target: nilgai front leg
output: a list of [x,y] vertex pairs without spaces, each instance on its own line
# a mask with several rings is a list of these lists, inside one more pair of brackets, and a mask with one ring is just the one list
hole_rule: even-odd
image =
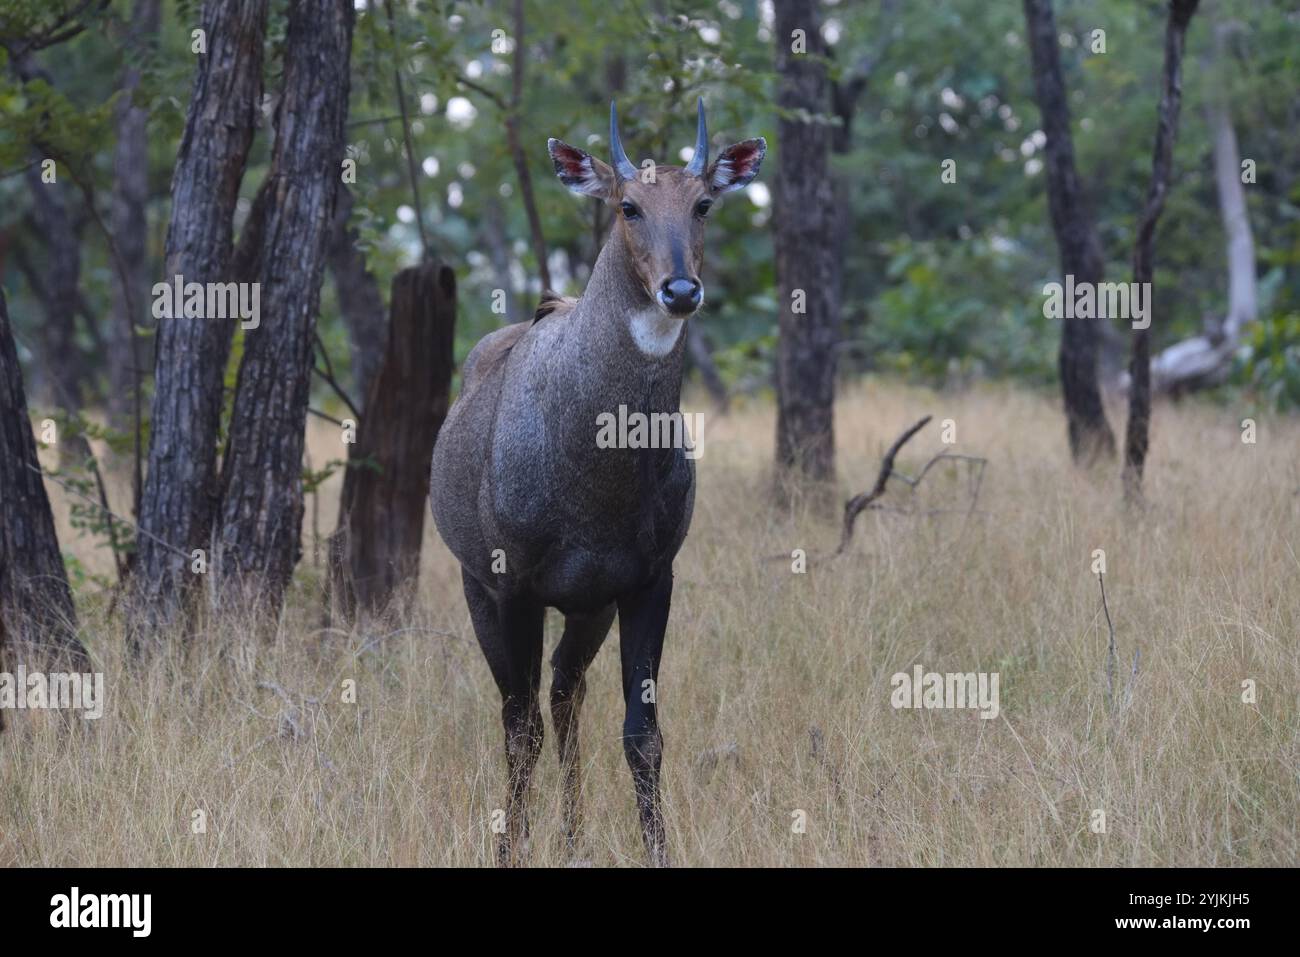
[[668,860],[660,797],[660,773],[662,754],[662,738],[657,719],[658,674],[672,594],[672,570],[666,565],[646,587],[619,600],[620,647],[624,696],[626,708],[623,736],[625,755],[632,772],[644,842],[652,864],[666,867]]
[[528,599],[515,597],[499,600],[500,632],[505,652],[507,687],[503,702],[502,715],[506,739],[508,793],[506,809],[506,831],[498,847],[499,862],[504,865],[521,864],[524,841],[528,835],[527,801],[530,780],[542,747],[544,732],[539,700],[545,607]]

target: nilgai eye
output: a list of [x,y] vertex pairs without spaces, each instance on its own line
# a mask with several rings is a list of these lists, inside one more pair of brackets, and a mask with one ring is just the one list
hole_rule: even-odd
[[633,220],[639,217],[640,213],[636,206],[630,202],[625,201],[621,203],[621,210],[626,219]]
[[706,216],[713,205],[713,200],[705,199],[699,202],[696,207],[696,214],[701,217]]

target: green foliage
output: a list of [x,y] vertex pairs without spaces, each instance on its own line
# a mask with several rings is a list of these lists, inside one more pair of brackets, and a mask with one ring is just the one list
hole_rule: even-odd
[[1279,313],[1255,323],[1251,329],[1248,341],[1240,349],[1234,380],[1248,387],[1260,402],[1279,410],[1300,410],[1300,312]]
[[950,375],[975,373],[996,376],[1015,376],[1034,381],[1045,381],[1053,374],[1055,349],[1054,322],[1043,317],[1041,289],[1024,282],[1033,262],[1026,250],[1004,237],[979,237],[953,244],[900,239],[888,245],[890,256],[886,274],[893,281],[872,301],[864,334],[868,353],[879,368],[938,383]]
[[321,469],[314,470],[306,467],[302,470],[302,482],[304,495],[316,494],[320,488],[338,469],[348,467],[348,461],[340,459],[331,460]]
[[[92,452],[81,460],[69,463],[65,460],[61,467],[47,473],[57,482],[70,492],[69,513],[71,526],[81,534],[97,540],[99,544],[120,555],[127,555],[135,551],[134,531],[132,527],[114,519],[105,508],[103,502],[105,495],[99,464]],[[56,425],[62,448],[83,448],[89,451],[91,440],[103,442],[114,454],[129,454],[133,446],[133,436],[98,424],[81,414],[70,415],[60,409],[49,415]]]

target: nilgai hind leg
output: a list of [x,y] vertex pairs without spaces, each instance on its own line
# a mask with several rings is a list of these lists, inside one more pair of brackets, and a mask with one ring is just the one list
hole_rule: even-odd
[[551,714],[557,738],[557,747],[563,780],[563,825],[569,854],[576,854],[581,826],[580,765],[579,754],[579,717],[586,690],[585,673],[607,636],[617,610],[616,603],[592,614],[571,614],[567,616],[564,633],[552,657],[553,673],[550,696]]
[[505,736],[508,790],[505,812],[505,831],[500,835],[497,850],[499,864],[510,865],[521,862],[528,833],[527,800],[530,781],[542,747],[544,732],[540,703],[540,691],[544,606],[526,599],[510,598],[494,599],[484,586],[465,572],[463,576],[466,597],[476,635],[502,696],[502,720]]

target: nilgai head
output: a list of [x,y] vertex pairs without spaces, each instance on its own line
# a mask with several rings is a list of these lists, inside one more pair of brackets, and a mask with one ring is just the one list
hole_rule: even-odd
[[615,227],[630,253],[634,271],[647,296],[665,313],[680,318],[693,314],[703,302],[703,290],[699,276],[702,262],[704,222],[717,196],[742,188],[756,178],[767,147],[764,138],[749,139],[725,148],[710,166],[703,99],[698,104],[697,136],[693,157],[686,167],[648,165],[640,170],[630,162],[621,144],[615,104],[611,103],[610,122],[611,165],[557,139],[549,139],[548,146],[558,177],[573,192],[602,199],[617,209]]

